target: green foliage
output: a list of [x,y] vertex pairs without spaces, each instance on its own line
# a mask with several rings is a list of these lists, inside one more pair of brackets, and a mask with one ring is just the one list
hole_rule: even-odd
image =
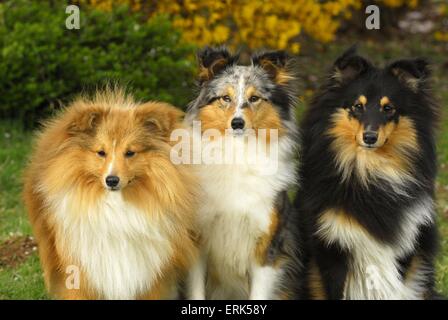
[[165,17],[156,17],[145,23],[138,14],[132,13],[125,7],[120,7],[108,12],[81,7],[81,29],[68,30],[65,25],[65,21],[68,16],[65,12],[67,1],[10,0],[0,4],[0,115],[24,120],[29,124],[46,115],[54,106],[66,101],[82,90],[88,90],[108,81],[118,81],[122,84],[127,84],[138,99],[159,99],[183,107],[190,97],[194,66],[189,59],[195,48],[180,41],[181,36]]

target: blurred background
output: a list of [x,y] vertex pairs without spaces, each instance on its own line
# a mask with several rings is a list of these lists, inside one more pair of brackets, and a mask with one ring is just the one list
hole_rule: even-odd
[[[354,43],[358,43],[361,52],[378,64],[404,57],[426,57],[433,62],[434,92],[443,107],[448,103],[448,6],[447,0],[320,0],[222,1],[200,0],[85,0],[73,1],[51,0],[0,0],[0,299],[47,299],[35,244],[21,199],[21,174],[30,152],[33,130],[39,127],[39,122],[45,119],[80,92],[89,92],[109,81],[117,81],[126,85],[138,99],[167,101],[183,109],[194,96],[196,67],[195,51],[205,45],[226,45],[245,54],[260,49],[284,49],[298,57],[301,80],[301,93],[298,111],[299,117],[336,57]],[[443,111],[438,139],[439,163],[437,190],[439,222],[442,239],[441,253],[437,263],[437,288],[443,294],[448,295],[448,119]],[[380,30],[367,30],[365,8],[373,3],[380,8]],[[68,30],[66,26],[66,7],[73,4],[80,8],[80,28]]]

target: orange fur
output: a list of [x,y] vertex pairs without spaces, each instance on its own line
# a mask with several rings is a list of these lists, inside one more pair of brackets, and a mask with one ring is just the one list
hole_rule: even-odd
[[353,217],[348,214],[342,210],[331,209],[333,210],[328,210],[323,213],[319,218],[318,223],[320,226],[326,224],[330,224],[329,220],[330,221],[337,222],[337,225],[344,226],[344,229],[350,230],[355,228],[359,232],[363,233],[368,234],[364,227]]
[[222,58],[213,62],[213,64],[205,68],[202,64],[200,67],[199,74],[199,79],[202,81],[207,81],[211,79],[215,75],[216,71],[221,69],[227,64],[228,60],[227,58]]
[[278,137],[285,136],[286,130],[282,124],[282,122],[278,113],[276,110],[270,103],[262,101],[259,105],[256,110],[246,109],[243,113],[245,119],[250,127],[257,130],[260,129],[266,129],[266,133],[267,141],[270,142],[270,129],[278,130]]
[[[286,132],[276,108],[268,102],[260,100],[253,108],[247,108],[243,109],[242,116],[246,123],[246,129],[254,129],[257,136],[259,134],[258,129],[265,129],[267,142],[270,141],[271,134],[270,130],[278,130],[278,137],[283,136]],[[234,116],[235,108],[234,106],[227,107],[219,100],[217,100],[212,103],[200,109],[199,118],[202,124],[201,128],[203,132],[209,129],[218,129],[223,135],[226,130],[231,128],[231,122]],[[247,98],[253,95],[257,95],[256,89],[253,87],[248,87],[245,94]],[[227,89],[227,93],[234,101],[235,97],[234,90],[230,87]]]
[[266,264],[267,252],[269,247],[278,228],[279,222],[278,214],[275,208],[272,212],[270,225],[268,233],[267,233],[258,239],[257,245],[255,249],[255,257],[260,265],[264,265]]
[[[44,271],[46,287],[52,296],[62,299],[100,299],[105,296],[87,280],[85,270],[81,268],[81,285],[78,290],[67,289],[65,283],[67,275],[65,271],[68,266],[80,262],[72,254],[72,244],[66,241],[61,220],[57,218],[54,204],[64,195],[70,195],[77,207],[75,221],[87,221],[80,219],[108,193],[121,192],[125,205],[137,208],[149,225],[156,222],[164,228],[161,232],[174,249],[171,257],[160,267],[162,272],[148,290],[135,297],[167,298],[167,288],[177,281],[180,274],[184,273],[196,255],[196,246],[193,240],[196,185],[196,179],[185,166],[172,164],[169,158],[170,144],[169,135],[173,129],[180,128],[182,112],[167,104],[155,102],[136,104],[121,91],[99,92],[93,100],[81,98],[73,103],[56,117],[48,122],[38,137],[33,154],[25,175],[24,199],[38,244],[40,257]],[[114,172],[122,182],[121,191],[107,191],[103,184],[113,152],[115,156]],[[137,153],[128,159],[123,155],[128,149]],[[72,230],[83,228],[83,224],[67,226]],[[103,149],[108,156],[101,157],[96,153]],[[88,216],[89,219],[102,219]]]
[[367,98],[363,95],[361,95],[358,99],[358,100],[361,104],[365,106],[367,103]]
[[289,83],[292,79],[293,81],[294,77],[289,71],[286,67],[281,67],[276,65],[271,61],[268,59],[263,59],[259,62],[263,68],[268,71],[268,72],[276,83],[280,85],[283,85]]
[[219,106],[219,101],[215,101],[214,103],[201,108],[199,115],[199,120],[201,121],[202,127],[201,125],[202,132],[211,129],[219,130],[221,134],[225,135],[225,130],[229,129],[231,121],[232,120],[235,108],[223,108]]
[[386,96],[385,96],[380,99],[380,103],[381,107],[383,107],[388,104],[390,104],[390,101],[388,97]]
[[349,178],[353,168],[363,181],[367,182],[368,178],[367,174],[378,173],[386,175],[394,179],[401,179],[400,177],[407,175],[411,165],[410,152],[418,150],[417,135],[412,120],[406,117],[401,117],[398,123],[389,123],[379,129],[378,134],[378,148],[368,150],[360,146],[362,140],[363,126],[354,118],[349,116],[348,110],[342,109],[333,116],[333,126],[329,129],[328,134],[334,138],[332,147],[336,152],[336,157],[340,169],[344,171],[344,178]]
[[310,298],[314,300],[326,300],[326,295],[325,290],[320,272],[316,263],[313,259],[310,263],[310,265],[308,273],[309,274],[308,279],[308,283],[310,294]]

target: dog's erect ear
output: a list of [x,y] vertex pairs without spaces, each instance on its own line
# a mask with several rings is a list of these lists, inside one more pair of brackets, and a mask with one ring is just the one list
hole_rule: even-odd
[[294,79],[294,75],[289,71],[288,65],[292,58],[284,51],[273,51],[260,54],[254,54],[251,58],[253,64],[261,66],[269,75],[272,80],[278,84],[287,84],[290,80]]
[[429,63],[427,60],[420,58],[416,59],[409,59],[399,60],[392,63],[388,66],[388,70],[395,76],[405,85],[409,87],[412,91],[416,92],[421,88],[421,83],[428,79],[430,75]]
[[95,108],[87,108],[75,114],[73,118],[69,124],[68,129],[69,134],[81,134],[79,133],[93,134],[98,126],[101,120],[103,112],[99,109]]
[[184,114],[181,110],[171,105],[165,103],[153,102],[148,102],[137,107],[136,114],[136,120],[140,122],[150,133],[152,135],[163,137],[168,137],[173,129],[177,128]]
[[212,79],[229,65],[235,63],[237,59],[237,57],[231,55],[229,51],[225,47],[215,48],[205,47],[204,49],[198,52],[197,56],[199,63],[199,81],[201,84]]
[[371,66],[370,62],[365,59],[357,54],[357,46],[352,46],[337,59],[334,63],[331,78],[339,84],[344,84],[349,82],[355,79],[368,70]]

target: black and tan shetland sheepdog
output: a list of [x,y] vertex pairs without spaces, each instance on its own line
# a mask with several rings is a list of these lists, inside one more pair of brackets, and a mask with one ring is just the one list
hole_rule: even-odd
[[253,55],[248,65],[240,64],[237,56],[232,55],[224,48],[207,48],[199,53],[200,71],[200,93],[190,106],[186,119],[193,128],[199,123],[200,131],[192,133],[200,136],[198,140],[203,150],[213,150],[222,156],[222,161],[202,161],[197,167],[201,185],[204,193],[201,198],[198,219],[202,257],[192,272],[189,283],[189,297],[195,299],[262,299],[289,298],[293,296],[289,278],[301,265],[295,261],[297,246],[293,229],[295,214],[288,202],[287,189],[295,184],[295,174],[296,130],[294,117],[296,88],[292,61],[285,52],[269,52]]
[[426,299],[434,297],[434,260],[437,248],[437,238],[434,196],[436,165],[435,131],[438,114],[438,109],[431,95],[429,80],[430,76],[428,63],[422,59],[396,61],[383,68],[376,67],[370,62],[357,54],[355,48],[351,48],[335,62],[330,78],[313,100],[302,122],[303,140],[301,175],[302,184],[295,205],[299,210],[303,220],[300,225],[303,229],[307,245],[305,298],[318,299]]

